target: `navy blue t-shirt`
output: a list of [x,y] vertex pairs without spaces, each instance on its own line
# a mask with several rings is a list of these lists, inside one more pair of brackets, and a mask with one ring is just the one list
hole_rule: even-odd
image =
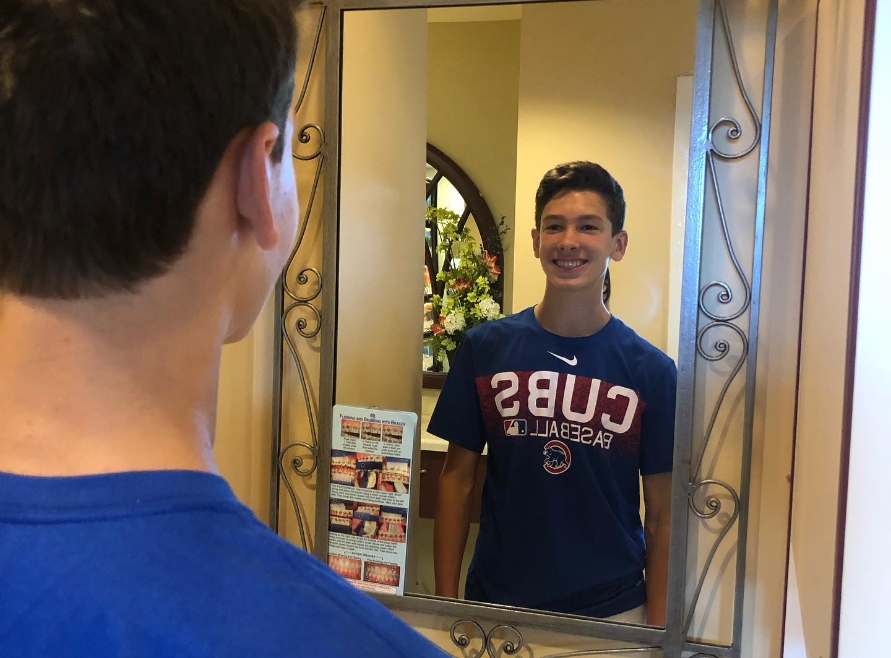
[[578,338],[560,337],[542,328],[531,309],[471,329],[460,346],[429,424],[428,432],[479,454],[488,445],[487,470],[483,489],[480,530],[466,583],[467,599],[601,617],[615,615],[643,604],[647,598],[643,576],[646,550],[640,514],[639,477],[672,470],[676,369],[671,359],[613,316],[597,334]]
[[373,599],[361,593],[312,556],[279,538],[236,499],[225,480],[213,474],[189,471],[155,471],[66,478],[29,477],[0,473],[0,656],[20,658],[229,658],[266,658],[383,656],[440,656],[444,654]]

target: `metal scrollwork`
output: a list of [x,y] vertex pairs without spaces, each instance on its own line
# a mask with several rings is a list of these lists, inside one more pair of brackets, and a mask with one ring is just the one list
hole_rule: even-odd
[[310,282],[310,274],[315,282],[315,287],[310,294],[302,296],[295,292],[286,279],[283,282],[284,291],[290,298],[296,302],[306,303],[314,301],[321,293],[323,277],[319,271],[315,268],[304,268],[298,272],[295,278],[297,285],[302,286],[307,286]]
[[[315,286],[308,295],[299,295],[291,286],[288,281],[288,277],[283,278],[282,283],[286,295],[296,302],[301,303],[308,303],[313,301],[321,294],[323,278],[321,273],[315,268],[309,267],[300,270],[293,279],[298,287],[308,286],[311,281],[315,281]],[[288,274],[288,270],[283,270]]]
[[318,53],[327,7],[323,5],[320,10],[319,17],[310,54],[309,62],[300,93],[295,103],[295,112],[300,109],[305,99],[314,66],[315,60]]
[[580,658],[592,656],[615,655],[642,654],[660,650],[660,646],[647,646],[643,647],[631,647],[602,649],[582,650],[546,655],[541,658]]
[[302,154],[296,152],[292,153],[293,157],[297,160],[304,161],[310,161],[322,155],[322,149],[325,143],[325,134],[323,129],[317,124],[311,123],[303,126],[296,134],[297,141],[301,144],[309,144],[312,140],[312,135],[310,131],[314,132],[318,141],[317,145],[314,150],[308,153]]
[[714,140],[714,134],[720,128],[727,128],[725,136],[728,141],[735,142],[742,138],[743,132],[740,122],[732,117],[723,117],[717,120],[709,129],[708,136],[712,152],[721,159],[728,160],[743,158],[754,150],[761,143],[762,124],[749,95],[741,74],[739,63],[733,39],[732,31],[727,13],[722,0],[716,0],[717,12],[721,19],[724,34],[736,83],[754,125],[754,134],[751,143],[739,153],[732,153],[723,151],[716,146]]
[[303,395],[310,431],[311,443],[301,442],[292,442],[279,453],[279,472],[288,492],[297,523],[302,546],[307,550],[312,550],[305,519],[299,505],[295,490],[288,477],[289,472],[286,463],[287,453],[299,447],[305,448],[312,460],[307,467],[303,457],[296,455],[290,461],[291,471],[301,478],[310,478],[317,468],[319,452],[317,427],[307,379],[303,366],[288,328],[288,318],[291,312],[297,309],[307,309],[311,311],[315,326],[312,330],[306,330],[309,325],[306,319],[301,317],[295,323],[296,332],[305,339],[313,338],[321,329],[321,316],[319,310],[311,304],[304,302],[294,302],[288,306],[283,314],[282,333],[297,372]]
[[[309,388],[304,369],[291,336],[287,329],[287,318],[291,311],[298,308],[305,308],[312,311],[316,324],[316,328],[311,331],[305,331],[308,324],[305,318],[299,318],[295,325],[298,333],[304,338],[308,339],[313,337],[319,332],[321,324],[321,316],[317,308],[308,303],[297,302],[290,305],[283,315],[283,333],[301,384],[312,441],[312,445],[314,452],[318,450],[317,434],[314,410],[309,392]],[[307,473],[297,472],[304,477],[308,477],[313,471]]]
[[700,329],[697,335],[697,353],[699,357],[711,362],[722,360],[730,354],[730,343],[725,339],[719,339],[710,347],[715,351],[710,353],[704,343],[705,336],[713,330],[720,328],[730,330],[736,334],[741,343],[741,351],[738,359],[729,375],[726,379],[717,399],[704,434],[703,444],[691,471],[691,477],[694,481],[699,475],[700,470],[718,415],[730,386],[742,368],[748,353],[748,340],[742,329],[736,325],[727,322],[715,321],[707,324]]
[[[322,293],[324,280],[320,271],[314,267],[304,267],[293,273],[295,259],[303,244],[319,186],[325,158],[324,148],[326,143],[325,131],[319,124],[310,122],[302,125],[295,133],[296,145],[311,145],[309,149],[301,150],[295,147],[292,151],[295,162],[315,162],[313,181],[299,226],[299,230],[276,291],[276,310],[278,314],[276,329],[274,380],[274,409],[273,448],[276,459],[274,466],[277,477],[273,478],[270,506],[270,524],[277,530],[280,498],[279,481],[283,482],[287,490],[297,523],[302,547],[310,551],[312,541],[290,475],[310,479],[317,469],[319,456],[318,425],[304,365],[297,350],[297,339],[310,340],[319,334],[322,324],[322,314],[315,302]],[[308,440],[290,441],[282,448],[282,419],[284,366],[282,350],[286,346],[301,388],[309,432]],[[294,116],[298,115],[306,98],[319,48],[327,8],[323,5],[319,10],[315,34],[301,89],[294,106]]]
[[[744,131],[740,120],[726,115],[708,123],[704,182],[710,189],[715,203],[716,213],[727,256],[741,285],[737,289],[727,281],[703,279],[698,290],[698,306],[700,325],[696,329],[695,357],[709,363],[734,358],[703,430],[701,445],[693,456],[686,493],[689,510],[703,523],[718,523],[717,534],[702,565],[694,592],[686,610],[681,633],[686,637],[689,633],[705,581],[720,546],[734,526],[738,527],[737,568],[732,655],[738,656],[741,612],[742,589],[740,561],[744,561],[748,502],[747,480],[749,476],[751,447],[751,409],[754,383],[754,367],[750,360],[757,341],[757,324],[760,293],[760,265],[764,209],[763,198],[766,175],[766,145],[763,138],[769,131],[770,84],[773,64],[771,50],[775,45],[776,2],[771,3],[765,65],[765,91],[763,115],[758,115],[742,76],[731,27],[724,0],[715,0],[716,20],[722,31],[737,89],[745,105],[753,130],[751,140],[743,141]],[[731,387],[747,361],[751,364],[746,372],[746,414],[742,450],[744,454],[739,488],[717,479],[702,478],[703,463],[719,416]],[[756,191],[758,202],[752,226],[755,234],[750,276],[744,269],[736,252],[723,196],[718,161],[730,166],[752,154],[758,148],[760,161]],[[748,313],[749,332],[743,328],[741,318]],[[698,653],[691,658],[715,658],[707,653]],[[726,517],[719,515],[724,505],[731,506]],[[721,146],[715,139],[720,134]]]
[[709,308],[707,293],[716,287],[719,291],[716,298],[719,303],[725,305],[730,304],[733,299],[733,290],[727,283],[716,281],[710,282],[701,289],[698,302],[701,312],[711,319],[717,321],[729,322],[741,317],[749,307],[751,302],[751,286],[736,255],[728,225],[727,216],[721,194],[720,186],[714,160],[711,153],[706,153],[706,159],[710,179],[717,206],[724,241],[730,259],[743,287],[743,301],[737,311],[722,315]]
[[730,304],[734,296],[731,287],[723,282],[714,281],[702,287],[699,297],[699,306],[701,311],[712,320],[729,322],[738,318],[750,307],[751,297],[751,286],[738,260],[729,231],[726,213],[717,174],[715,160],[730,161],[739,160],[750,154],[761,142],[762,130],[762,123],[754,107],[742,77],[733,39],[732,31],[723,1],[717,0],[716,5],[717,12],[720,17],[730,57],[731,64],[738,89],[744,101],[754,127],[754,135],[748,146],[741,151],[735,153],[722,150],[715,142],[715,133],[722,128],[726,128],[725,138],[730,142],[735,142],[742,138],[743,130],[739,121],[731,117],[723,117],[714,122],[709,128],[708,135],[709,148],[706,154],[706,165],[718,210],[724,241],[734,268],[741,281],[743,290],[743,300],[738,309],[728,314],[720,314],[708,307],[707,293],[718,288],[717,301],[724,306]]
[[323,130],[315,124],[308,124],[299,131],[297,138],[300,143],[308,143],[311,135],[307,132],[310,128],[317,132],[319,140],[316,150],[307,155],[300,155],[295,152],[293,155],[296,160],[303,161],[317,160],[310,193],[305,204],[305,210],[300,222],[298,234],[293,248],[284,268],[284,274],[282,281],[284,292],[295,301],[306,302],[311,302],[319,296],[322,290],[323,280],[322,274],[315,268],[303,268],[297,274],[295,278],[297,285],[304,286],[309,283],[308,274],[312,274],[316,282],[315,290],[308,295],[301,296],[294,291],[290,284],[290,272],[292,268],[292,264],[303,242],[309,222],[320,180],[325,158],[322,150],[325,143],[325,135]]
[[[467,649],[476,638],[480,641],[480,647],[471,657],[465,654],[464,658],[483,658],[486,654],[491,658],[499,658],[499,656],[510,656],[518,654],[525,644],[523,636],[517,628],[511,625],[501,624],[495,626],[487,633],[477,621],[467,618],[460,619],[453,623],[450,629],[450,637],[454,645],[463,649]],[[592,656],[612,656],[643,653],[657,651],[661,648],[656,645],[646,646],[620,647],[576,650],[545,655],[540,658],[580,658]],[[474,636],[469,636],[465,633],[459,633],[458,629],[464,626],[470,626],[474,632]],[[499,647],[495,642],[506,634],[510,635],[510,639],[504,639]]]
[[743,356],[745,355],[745,348],[747,341],[745,335],[740,328],[733,324],[721,321],[715,321],[706,325],[699,330],[697,337],[697,353],[704,359],[714,362],[725,358],[729,353],[730,349],[730,345],[727,340],[723,339],[717,340],[711,347],[715,353],[709,353],[708,348],[704,343],[704,337],[710,330],[718,328],[727,328],[737,333],[744,347]]
[[[453,623],[450,629],[450,637],[454,645],[461,648],[468,648],[473,640],[478,638],[481,642],[481,646],[477,653],[470,658],[482,658],[486,653],[492,658],[497,658],[501,655],[515,655],[522,649],[524,642],[522,635],[515,627],[504,624],[495,625],[487,634],[479,623],[470,619],[460,619]],[[464,633],[458,634],[458,628],[470,625],[479,635],[475,638],[470,637]],[[512,639],[504,640],[499,648],[494,642],[506,633],[512,635]]]
[[733,508],[727,521],[722,526],[716,539],[713,544],[701,570],[684,625],[683,630],[685,634],[689,631],[705,579],[713,561],[718,548],[736,521],[739,515],[740,505],[739,495],[732,487],[723,481],[712,479],[706,479],[692,485],[689,490],[689,505],[695,515],[705,521],[717,517],[722,508],[722,501],[717,497],[713,495],[705,497],[703,509],[697,506],[697,492],[713,485],[722,488],[730,495],[733,502]]
[[[293,442],[284,448],[279,455],[280,470],[283,474],[287,472],[286,461],[289,453],[298,448],[303,448],[310,454],[311,462],[308,468],[304,467],[305,459],[298,454],[291,457],[290,467],[299,477],[309,477],[317,468],[318,446],[302,442]],[[296,493],[288,477],[284,475],[282,479],[288,492],[295,514],[302,544],[307,550],[311,550],[306,524]]]
[[465,619],[461,619],[453,623],[450,629],[450,637],[454,645],[460,648],[468,648],[473,638],[463,633],[459,635],[456,630],[461,626],[472,625],[479,634],[479,637],[482,641],[482,646],[478,653],[472,658],[480,658],[484,655],[486,646],[487,635],[482,626],[473,620]]

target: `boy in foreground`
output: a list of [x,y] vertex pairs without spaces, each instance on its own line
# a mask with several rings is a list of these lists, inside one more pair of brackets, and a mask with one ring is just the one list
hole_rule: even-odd
[[297,41],[293,1],[283,0],[1,0],[0,9],[0,655],[12,657],[157,657],[432,656],[440,651],[312,557],[276,536],[239,502],[217,471],[212,452],[220,357],[223,344],[242,338],[250,329],[290,251],[297,231],[298,206],[292,165],[290,112]]
[[[623,190],[605,169],[588,161],[558,165],[544,176],[536,194],[536,221],[531,244],[547,279],[544,297],[534,308],[472,328],[461,343],[427,430],[451,442],[440,480],[434,528],[434,561],[437,596],[457,597],[477,464],[485,446],[488,450],[479,535],[467,576],[465,599],[664,626],[667,573],[676,371],[673,361],[609,313],[603,301],[603,285],[609,263],[623,259],[628,243]],[[641,525],[639,491],[642,478],[646,520]]]

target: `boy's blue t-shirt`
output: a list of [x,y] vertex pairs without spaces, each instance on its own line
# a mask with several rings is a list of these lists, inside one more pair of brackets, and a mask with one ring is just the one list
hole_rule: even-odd
[[191,471],[155,471],[63,478],[30,477],[0,473],[0,657],[33,658],[190,658],[338,656],[440,656],[444,654],[373,599],[357,590],[315,558],[278,537],[237,500],[227,483],[217,475]]
[[672,471],[676,376],[676,367],[671,359],[613,316],[597,334],[576,338],[563,337],[544,330],[530,309],[471,329],[460,346],[428,426],[428,432],[479,454],[488,445],[487,470],[483,488],[480,529],[466,584],[466,597],[477,600],[600,617],[615,615],[645,603],[646,593],[643,577],[646,549],[640,514],[640,476]]

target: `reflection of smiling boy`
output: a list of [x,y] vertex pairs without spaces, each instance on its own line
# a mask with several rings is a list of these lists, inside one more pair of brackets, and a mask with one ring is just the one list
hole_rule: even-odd
[[[561,165],[546,174],[536,194],[536,227],[532,232],[533,249],[547,278],[545,296],[535,308],[474,328],[462,343],[427,430],[450,441],[439,489],[434,534],[436,594],[456,598],[478,460],[486,443],[489,451],[479,536],[467,579],[467,599],[602,617],[620,616],[627,621],[664,625],[676,371],[670,359],[610,314],[601,298],[608,263],[623,259],[629,238],[624,229],[625,204],[621,187],[604,169],[587,161]],[[639,488],[642,475],[647,517],[642,527],[639,512]]]

